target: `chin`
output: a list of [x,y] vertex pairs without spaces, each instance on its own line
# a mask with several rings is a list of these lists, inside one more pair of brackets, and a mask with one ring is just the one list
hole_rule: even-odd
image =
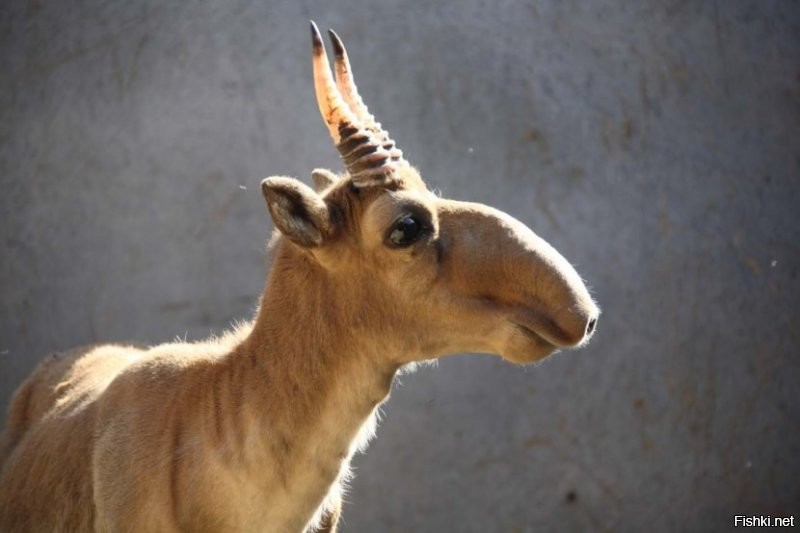
[[530,351],[522,354],[515,353],[511,354],[503,354],[501,357],[505,360],[518,365],[526,365],[538,363],[545,359],[557,351],[556,347],[551,349],[538,351],[534,352]]

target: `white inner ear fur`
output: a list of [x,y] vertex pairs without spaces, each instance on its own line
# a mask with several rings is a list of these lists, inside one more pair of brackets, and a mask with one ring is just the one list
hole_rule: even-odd
[[325,234],[329,231],[329,214],[327,206],[319,195],[310,188],[295,179],[282,177],[275,177],[264,180],[262,187],[270,213],[277,229],[293,242],[303,246],[321,246]]
[[272,204],[272,214],[275,224],[279,227],[280,231],[293,240],[299,241],[302,244],[307,242],[314,245],[320,245],[322,242],[322,234],[314,225],[304,218],[296,216],[292,214],[293,203],[287,198],[283,196],[277,196]]

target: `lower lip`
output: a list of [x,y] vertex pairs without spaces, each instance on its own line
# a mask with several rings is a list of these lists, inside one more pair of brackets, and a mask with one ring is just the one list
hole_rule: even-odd
[[536,332],[525,326],[515,322],[511,322],[515,327],[527,336],[545,347],[556,348],[556,346],[551,343],[538,334]]

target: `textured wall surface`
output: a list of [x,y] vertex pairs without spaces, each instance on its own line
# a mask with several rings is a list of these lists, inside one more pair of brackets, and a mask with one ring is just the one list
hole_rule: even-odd
[[336,29],[348,45],[362,94],[410,158],[446,196],[490,203],[523,220],[576,264],[605,310],[589,348],[559,355],[534,368],[519,368],[487,356],[456,356],[402,378],[385,410],[386,418],[366,455],[355,458],[356,474],[344,513],[344,531],[727,531],[735,514],[800,514],[800,220],[800,4],[790,1],[433,2],[410,9],[397,2],[284,2],[131,2],[4,2],[0,10],[0,244],[0,395],[5,403],[15,386],[48,350],[101,341],[162,342],[178,336],[196,339],[223,330],[233,318],[250,317],[263,283],[271,225],[257,183],[270,173],[306,177],[314,166],[341,167],[316,108],[311,81],[307,19]]

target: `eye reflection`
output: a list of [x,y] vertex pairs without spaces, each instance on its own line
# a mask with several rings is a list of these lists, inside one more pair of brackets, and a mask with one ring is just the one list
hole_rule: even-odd
[[408,216],[398,220],[395,224],[394,227],[389,236],[389,240],[394,244],[398,246],[408,246],[418,239],[422,231],[422,225],[416,217]]

